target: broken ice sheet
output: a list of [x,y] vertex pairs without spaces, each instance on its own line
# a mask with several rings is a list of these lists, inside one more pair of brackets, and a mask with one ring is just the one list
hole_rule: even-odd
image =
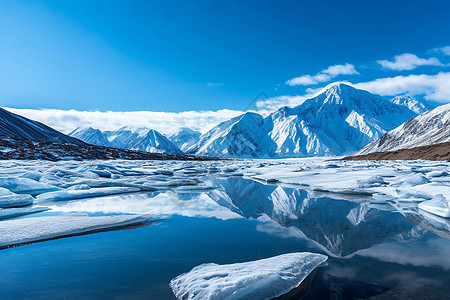
[[136,192],[141,191],[137,188],[131,187],[105,187],[103,188],[79,189],[69,189],[52,192],[41,194],[36,197],[36,200],[42,201],[49,200],[68,200],[86,198],[93,197],[97,197],[109,195],[127,193]]
[[14,193],[23,194],[37,195],[46,192],[54,191],[58,190],[58,188],[50,185],[41,183],[37,181],[28,178],[6,177],[0,177],[0,187],[5,188],[9,190]]
[[438,194],[440,195],[437,195],[432,199],[428,201],[422,202],[418,204],[418,207],[423,210],[441,217],[446,218],[450,218],[450,205],[449,200],[447,200],[442,194]]
[[50,208],[45,207],[41,206],[37,206],[33,207],[26,207],[10,208],[6,208],[0,209],[0,220],[3,219],[12,218],[25,215],[32,214],[49,210]]
[[4,195],[0,196],[0,208],[20,207],[23,206],[31,205],[33,202],[33,197],[29,195],[20,195],[12,193],[8,195]]

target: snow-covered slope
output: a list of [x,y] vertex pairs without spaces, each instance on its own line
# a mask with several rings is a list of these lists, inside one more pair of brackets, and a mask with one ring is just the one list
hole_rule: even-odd
[[99,146],[103,146],[107,147],[111,146],[110,143],[107,138],[106,134],[102,133],[99,129],[95,129],[91,127],[87,127],[89,128],[78,128],[71,132],[69,135],[90,144]]
[[199,155],[220,156],[252,156],[256,157],[264,155],[260,146],[260,141],[266,134],[267,130],[265,126],[264,118],[258,114],[250,112],[231,119],[220,124],[201,136],[199,141],[188,150],[188,153],[194,153]]
[[31,120],[21,116],[12,113],[4,109],[0,108],[0,135],[21,139],[26,139],[40,141],[52,142],[67,143],[81,145],[86,144],[83,142],[75,138],[66,135],[53,129],[50,127],[39,122]]
[[181,128],[175,133],[168,136],[168,139],[177,146],[180,150],[185,151],[186,151],[196,143],[199,139],[201,135],[201,133],[190,128],[184,127],[182,128]]
[[260,157],[297,157],[327,155],[338,155],[349,154],[359,149],[370,142],[378,139],[388,131],[398,126],[407,120],[417,115],[411,108],[417,109],[419,103],[408,105],[409,101],[390,101],[380,96],[355,88],[343,83],[333,83],[326,87],[314,96],[304,101],[296,107],[283,107],[271,114],[265,118],[255,113],[247,113],[220,124],[201,136],[199,142],[189,149],[189,153],[204,154],[215,156],[231,156],[238,157],[247,156]]
[[409,120],[377,140],[369,144],[354,154],[355,155],[361,155],[376,152],[392,151],[402,149],[447,142],[450,142],[450,104],[444,104],[421,115]]
[[128,149],[156,153],[165,153],[182,154],[183,152],[163,135],[155,130],[147,128],[139,128],[123,127],[115,131],[107,133],[108,139],[112,147]]
[[424,104],[413,98],[409,96],[397,96],[389,100],[391,102],[398,105],[402,105],[406,107],[418,115],[423,113],[431,109]]

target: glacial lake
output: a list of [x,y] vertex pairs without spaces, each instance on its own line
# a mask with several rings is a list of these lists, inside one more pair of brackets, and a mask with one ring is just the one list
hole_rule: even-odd
[[[103,232],[53,240],[0,250],[0,299],[175,299],[169,285],[171,279],[203,263],[225,264],[250,261],[291,252],[312,252],[324,254],[329,257],[326,265],[319,268],[305,299],[448,299],[450,294],[450,221],[419,211],[413,202],[385,201],[373,201],[365,194],[339,194],[315,191],[296,185],[277,182],[268,183],[253,179],[233,169],[234,174],[223,175],[220,171],[198,175],[193,171],[184,173],[185,178],[202,177],[198,186],[181,184],[177,187],[151,192],[143,191],[118,195],[61,201],[49,201],[38,204],[47,206],[51,210],[21,217],[26,218],[64,214],[82,214],[93,216],[146,213],[155,216],[155,222],[143,227]],[[68,170],[80,171],[80,163],[65,165],[66,173],[59,177],[61,186],[67,181],[83,184],[74,174],[67,175]],[[48,168],[31,163],[20,168],[46,174]],[[21,170],[3,169],[10,176],[20,176]],[[136,176],[142,179],[142,175],[128,174],[129,182]],[[178,170],[175,163],[165,169]],[[134,163],[135,169],[142,168],[138,163]],[[159,180],[164,177],[156,171]]]

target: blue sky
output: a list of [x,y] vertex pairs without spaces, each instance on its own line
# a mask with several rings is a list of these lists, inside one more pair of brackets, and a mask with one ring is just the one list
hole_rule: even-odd
[[[450,1],[201,1],[68,1],[17,1],[0,1],[0,97],[3,106],[19,108],[44,108],[111,111],[130,111],[141,110],[174,112],[229,109],[242,111],[261,90],[271,97],[286,95],[305,95],[334,80],[346,80],[382,94],[408,93],[431,101],[450,102],[450,91],[441,87],[448,78],[450,58],[449,38],[450,26]],[[394,87],[375,81],[395,77],[399,83]],[[415,83],[427,81],[427,87],[412,87]]]

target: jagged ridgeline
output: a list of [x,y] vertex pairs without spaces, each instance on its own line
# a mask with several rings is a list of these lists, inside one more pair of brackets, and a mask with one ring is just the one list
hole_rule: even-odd
[[198,142],[188,149],[187,153],[200,155],[242,157],[296,157],[350,154],[354,152],[410,119],[427,110],[426,106],[411,97],[397,97],[390,100],[343,83],[334,83],[327,86],[314,96],[293,107],[282,107],[266,117],[250,112],[234,118],[220,124],[201,136]]

